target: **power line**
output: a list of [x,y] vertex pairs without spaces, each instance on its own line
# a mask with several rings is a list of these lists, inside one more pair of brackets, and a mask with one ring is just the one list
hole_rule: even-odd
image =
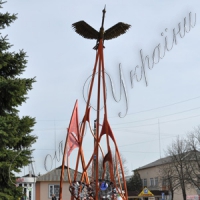
[[[184,120],[193,118],[198,117],[200,116],[200,115],[196,115],[188,117],[177,119],[171,120],[163,122],[160,122],[160,124],[170,123],[171,122]],[[138,127],[151,126],[159,124],[157,123],[153,123],[151,124],[147,124],[134,126],[124,127],[116,127],[118,128],[112,127],[112,128],[116,130],[117,129],[122,129],[127,128]],[[53,129],[42,129],[34,130],[33,133],[34,131],[37,132],[48,131],[52,131],[55,129],[51,128]],[[55,130],[63,130],[67,128],[65,128],[58,128]],[[156,119],[160,118],[158,117],[154,118]],[[122,124],[126,124],[128,123],[124,123]],[[132,122],[127,122],[130,123]]]
[[[157,134],[154,130],[153,132],[139,131],[137,130],[136,132],[134,129],[134,134],[147,135],[157,135]],[[176,135],[178,134],[176,133],[170,133],[162,132],[162,136],[166,136],[173,135],[171,136]],[[133,130],[128,130],[130,129],[126,130],[128,129],[123,129],[124,132],[128,132],[133,133]],[[115,131],[118,132],[118,130]],[[121,132],[120,129],[119,131]]]
[[[195,108],[183,111],[179,112],[166,115],[156,117],[144,119],[142,120],[138,120],[130,122],[120,123],[116,123],[117,125],[120,124],[126,124],[138,122],[151,120],[154,119],[163,118],[164,117],[176,115],[182,113],[188,112],[194,110],[200,109],[200,107],[196,107],[198,108]],[[116,124],[111,124],[114,125]]]
[[[178,119],[174,120],[171,120],[163,122],[160,122],[160,124],[169,123],[171,122],[184,120],[192,118],[199,117],[200,115],[196,115],[194,116],[183,118]],[[128,128],[131,127],[141,127],[148,126],[157,125],[157,123],[153,123],[151,124],[141,125],[133,126],[129,126]],[[126,128],[128,127],[121,127],[117,128],[112,128],[115,129],[121,129]]]
[[[140,142],[134,143],[122,145],[117,146],[119,147],[123,147],[130,146],[138,144],[146,143],[154,141],[157,141],[159,139],[153,139],[155,140],[151,140]],[[160,139],[162,140],[166,139],[164,140],[169,139],[177,136],[169,136],[171,137],[167,137]]]
[[[200,109],[200,107],[196,107],[198,108],[194,108],[187,110],[186,110],[179,112],[174,113],[166,115],[162,115],[162,116],[155,117],[139,120],[137,120],[129,122],[120,123],[112,124],[113,125],[129,124],[135,123],[138,122],[146,121],[154,119],[159,119],[165,117],[167,117],[183,113],[188,112],[195,110],[196,110]],[[175,121],[183,120],[195,117],[197,117],[200,115],[195,115],[197,116],[193,116],[186,118],[174,120],[170,120],[165,122],[161,122],[161,124],[170,122]],[[38,132],[45,131],[50,131],[54,130],[55,132],[55,128],[51,128],[47,129],[37,129],[33,131],[40,131]],[[135,126],[134,127],[147,126],[151,125],[155,125],[157,123],[152,123],[154,124],[143,125]],[[66,127],[59,127],[61,128],[56,128],[56,130],[66,130]],[[122,128],[125,128],[123,127],[119,127],[119,129]],[[118,128],[112,128],[114,129],[118,129]],[[132,127],[134,126],[132,126],[130,126]]]
[[[139,142],[128,144],[119,145],[119,147],[124,147],[138,144],[146,143],[154,141],[157,141],[159,139],[153,139],[155,140],[151,140]],[[162,140],[172,138],[177,136],[178,135],[175,136],[165,137],[160,140]],[[37,150],[50,150],[55,151],[55,149],[40,149],[36,148],[38,149],[34,149],[34,151]],[[92,151],[90,150],[84,150],[87,151]],[[57,150],[59,150],[58,148]]]
[[157,152],[148,152],[150,151],[145,152],[135,151],[125,151],[121,150],[120,152],[124,152],[137,153],[159,153]]
[[44,151],[49,150],[55,151],[55,149],[40,149],[36,148],[38,149],[34,149],[34,151],[37,150],[46,150]]
[[200,98],[200,96],[199,96],[189,99],[181,101],[166,105],[154,108],[140,111],[128,114],[126,115],[132,115],[144,112],[148,112],[154,110],[163,108],[171,106],[182,103],[190,101],[196,99]]
[[[132,115],[144,112],[148,112],[150,111],[159,109],[175,105],[186,102],[194,100],[200,98],[200,96],[198,96],[193,98],[192,98],[181,101],[166,105],[150,109],[140,111],[132,113],[126,114],[128,115]],[[63,119],[65,120],[61,119],[59,120],[51,119],[47,120],[43,119],[39,119],[35,121],[68,121],[71,119]],[[112,116],[114,117],[110,117],[110,118],[114,118],[119,116]]]

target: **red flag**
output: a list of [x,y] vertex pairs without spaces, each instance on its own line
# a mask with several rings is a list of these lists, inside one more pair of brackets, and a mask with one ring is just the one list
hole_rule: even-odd
[[79,148],[79,129],[78,112],[78,101],[76,101],[73,112],[71,118],[68,130],[67,148],[67,154],[69,157],[73,149],[77,148],[78,146]]

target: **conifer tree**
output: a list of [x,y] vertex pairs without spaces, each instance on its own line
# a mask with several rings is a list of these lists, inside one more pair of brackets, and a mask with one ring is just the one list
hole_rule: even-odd
[[[0,32],[0,200],[15,200],[19,198],[22,194],[22,188],[16,187],[15,183],[16,179],[14,172],[20,172],[20,168],[29,164],[32,152],[31,145],[36,141],[36,137],[31,134],[35,121],[35,119],[29,116],[19,117],[19,107],[26,101],[27,97],[27,92],[32,89],[32,85],[35,81],[35,78],[20,78],[20,76],[24,71],[26,67],[27,62],[26,58],[26,54],[22,49],[18,52],[11,52],[11,45],[8,41],[7,36],[3,36]],[[15,14],[3,13],[0,10],[0,30],[2,30],[9,26],[17,18]],[[2,6],[4,2],[0,1],[0,8],[2,11]]]
[[136,171],[134,171],[134,173],[132,177],[127,181],[127,190],[130,191],[141,192],[142,188],[142,181],[140,177],[140,174]]

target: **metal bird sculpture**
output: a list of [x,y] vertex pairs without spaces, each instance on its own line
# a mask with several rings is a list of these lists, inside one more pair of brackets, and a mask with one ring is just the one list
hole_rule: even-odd
[[117,37],[125,33],[131,26],[131,25],[120,22],[108,29],[104,32],[104,20],[106,11],[105,8],[101,11],[103,12],[102,21],[102,23],[99,32],[92,27],[84,21],[83,20],[72,24],[72,26],[76,33],[87,39],[95,39],[98,41],[93,49],[98,49],[99,40],[101,39],[105,40],[109,40]]

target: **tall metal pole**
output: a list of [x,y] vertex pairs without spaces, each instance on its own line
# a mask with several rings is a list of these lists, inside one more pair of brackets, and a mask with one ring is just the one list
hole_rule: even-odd
[[[95,152],[93,160],[93,175],[94,181],[96,178],[95,179],[96,176],[96,152]],[[96,138],[96,121],[98,120],[94,120],[94,135]],[[94,137],[94,150],[96,145],[96,140]]]
[[159,149],[160,159],[161,157],[161,150],[160,137],[160,127],[159,118],[158,120],[158,124],[159,138]]

